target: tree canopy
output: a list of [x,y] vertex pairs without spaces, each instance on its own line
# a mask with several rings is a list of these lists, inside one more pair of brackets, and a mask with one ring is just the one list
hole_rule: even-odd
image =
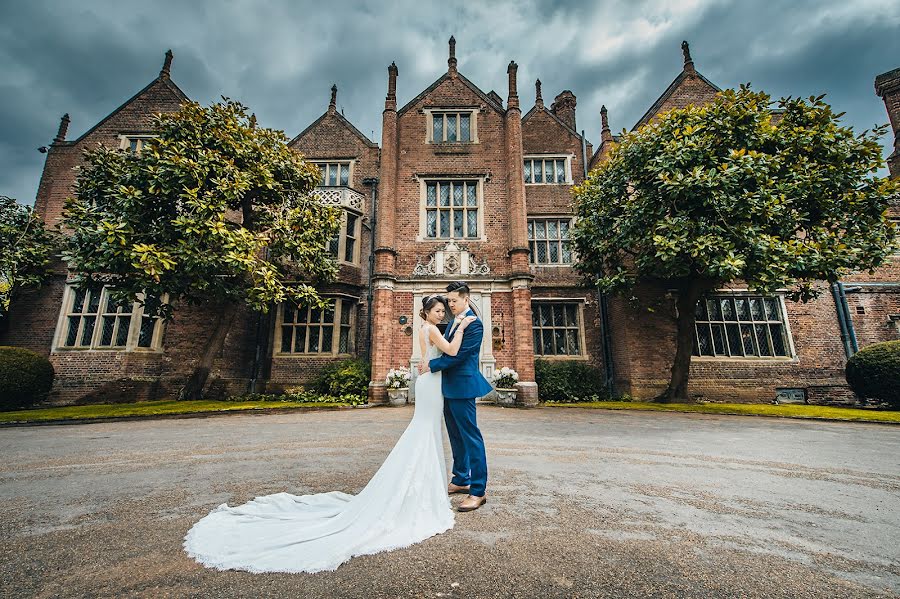
[[571,235],[580,260],[576,266],[604,292],[627,292],[638,282],[653,282],[680,293],[676,367],[680,360],[682,385],[673,380],[666,395],[684,399],[692,344],[694,304],[703,294],[736,279],[763,293],[789,288],[792,296],[805,301],[817,294],[816,281],[833,281],[853,270],[870,270],[882,263],[891,250],[896,229],[887,217],[888,205],[897,198],[897,182],[873,176],[883,163],[878,139],[884,126],[856,135],[821,97],[781,99],[775,104],[768,95],[743,86],[738,90],[724,90],[709,104],[668,111],[635,132],[624,134],[607,161],[591,172],[589,178],[574,190],[576,222]]
[[43,221],[30,207],[19,204],[12,198],[0,195],[0,319],[5,317],[10,303],[21,290],[40,286],[52,273],[52,267],[59,250],[59,235],[54,231],[46,228]]
[[[211,337],[213,346],[229,327],[237,304],[265,312],[273,304],[286,301],[323,306],[315,285],[333,278],[338,270],[325,245],[338,232],[341,210],[322,202],[312,194],[320,175],[318,169],[287,146],[287,138],[281,131],[259,127],[242,104],[225,98],[208,107],[187,101],[179,111],[154,117],[155,137],[143,141],[141,152],[129,152],[100,146],[85,153],[86,164],[76,178],[75,197],[68,201],[64,213],[64,226],[71,231],[64,256],[86,284],[103,283],[113,286],[114,297],[123,301],[150,298],[144,309],[170,316],[172,303],[182,300],[192,303],[212,302],[223,306],[224,322]],[[169,304],[158,301],[165,293]]]

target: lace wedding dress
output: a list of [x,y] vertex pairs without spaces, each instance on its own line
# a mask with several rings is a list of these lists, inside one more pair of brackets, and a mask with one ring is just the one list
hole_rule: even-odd
[[[354,556],[378,553],[411,545],[452,528],[455,518],[446,490],[448,481],[443,449],[441,373],[428,372],[416,379],[414,416],[383,464],[365,487],[356,496],[337,491],[298,496],[283,492],[257,498],[241,506],[233,507],[222,504],[196,523],[185,536],[183,546],[188,555],[207,567],[255,572],[315,572],[334,569]],[[436,357],[441,353],[429,344],[425,360]]]

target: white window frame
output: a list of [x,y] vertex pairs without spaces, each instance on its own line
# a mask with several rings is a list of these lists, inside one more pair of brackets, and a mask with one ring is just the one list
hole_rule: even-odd
[[[480,110],[474,107],[433,108],[424,109],[424,113],[426,118],[426,131],[425,140],[427,144],[468,144],[479,143],[478,134],[477,117]],[[467,141],[447,141],[446,115],[459,115],[462,114],[470,114],[470,139]],[[442,135],[442,140],[434,140],[434,116],[439,115],[444,115]],[[459,117],[457,120],[457,138],[459,137],[460,123]]]
[[[692,360],[707,361],[747,361],[755,363],[768,363],[775,364],[796,361],[797,356],[787,311],[785,297],[783,290],[767,295],[760,293],[753,292],[747,289],[720,289],[705,295],[698,301],[705,301],[711,298],[739,298],[748,299],[752,297],[776,299],[777,307],[783,319],[781,323],[784,329],[786,356],[768,355],[717,355],[711,356],[695,354],[692,349]],[[758,324],[751,315],[751,321],[737,320],[710,320],[700,320],[699,323],[733,323]],[[699,349],[699,343],[697,324],[695,320],[694,331],[694,341]],[[724,342],[730,346],[726,327]],[[768,320],[768,315],[767,320],[758,322],[767,325],[775,321]],[[757,335],[754,328],[753,334],[756,339]],[[765,312],[765,304],[762,308]],[[711,336],[714,348],[714,341]]]
[[[348,264],[358,266],[360,262],[360,243],[362,219],[363,217],[362,213],[350,209],[346,207],[341,207],[342,212],[340,228],[337,238],[338,240],[337,255],[333,256],[336,261],[343,264]],[[352,237],[355,241],[353,249],[353,254],[350,261],[346,260],[346,250],[347,240],[349,232],[347,227],[348,223],[348,216],[352,214],[356,218]],[[331,251],[331,241],[330,239],[326,247]]]
[[544,181],[538,182],[534,182],[533,174],[534,170],[532,165],[532,172],[531,181],[525,180],[525,186],[536,185],[549,186],[570,185],[574,184],[572,173],[572,165],[574,156],[570,154],[536,154],[524,156],[523,163],[531,161],[535,162],[540,161],[543,170],[543,162],[547,160],[565,160],[565,166],[564,168],[565,180],[561,181],[548,182]]
[[[534,314],[536,304],[543,305],[551,305],[559,304],[576,306],[576,313],[578,334],[579,354],[542,354],[537,346],[533,347],[534,355],[535,359],[550,360],[589,360],[586,344],[586,336],[584,314],[585,298],[551,298],[533,297],[531,303],[532,314]],[[569,329],[573,327],[557,327],[554,325],[547,327],[539,326],[535,328],[532,315],[532,339],[536,328],[540,330],[554,330],[558,328]]]
[[[322,172],[322,177],[318,186],[321,187],[345,187],[352,188],[356,160],[351,158],[334,158],[330,159],[310,159],[309,162],[319,167]],[[341,183],[340,174],[340,165],[348,165],[348,179],[346,185]],[[331,186],[328,182],[331,167],[337,167],[337,183]]]
[[[464,177],[449,176],[447,177],[431,177],[419,179],[420,189],[419,231],[416,241],[445,243],[451,240],[468,242],[485,241],[484,220],[485,216],[484,199],[484,177]],[[476,237],[454,237],[453,232],[453,225],[451,216],[450,230],[451,235],[447,237],[429,237],[427,233],[427,210],[436,208],[427,206],[427,188],[430,183],[456,183],[476,182],[476,203],[474,207],[477,211],[476,225],[478,229]],[[466,200],[464,196],[462,209],[466,210],[472,207],[466,205]],[[450,197],[450,207],[451,215],[454,209],[453,198]],[[438,191],[437,208],[440,212],[440,199]],[[468,224],[464,217],[464,229]]]
[[[569,268],[573,267],[576,261],[576,256],[571,238],[571,232],[574,225],[574,217],[571,215],[528,215],[526,221],[526,227],[529,246],[529,262],[530,266],[539,267],[548,267],[557,268],[564,267]],[[558,244],[560,259],[562,255],[562,245],[563,241],[560,235],[555,241],[547,238],[543,240],[539,240],[531,236],[531,223],[537,221],[568,221],[569,231],[569,236],[568,240],[571,262],[561,262],[563,261],[541,263],[536,261],[537,252],[531,250],[533,244],[537,245],[538,240],[548,244],[548,258],[549,256],[549,244],[554,241]]]
[[[324,323],[320,321],[315,324],[308,323],[308,317],[306,326],[296,321],[294,324],[284,323],[285,303],[278,304],[275,332],[273,336],[273,355],[277,357],[296,358],[349,357],[355,356],[356,333],[359,305],[359,298],[344,294],[333,294],[325,297],[335,302],[335,311],[332,323]],[[304,349],[309,347],[309,328],[317,324],[321,333],[322,326],[332,326],[332,335],[331,352],[299,352],[282,350],[283,329],[290,326],[293,337],[295,329],[299,326],[305,326]],[[348,344],[348,352],[339,353],[341,326],[347,326],[349,331]],[[342,325],[340,321],[344,308],[344,302],[348,302],[350,309],[349,321],[347,325]],[[292,345],[296,343],[296,339],[292,339]],[[301,306],[301,310],[307,308]],[[294,306],[295,312],[298,307]]]
[[[124,312],[120,314],[130,314],[130,321],[125,346],[103,346],[99,344],[102,334],[102,321],[104,314],[113,314],[105,312],[110,285],[102,286],[97,312],[73,312],[74,302],[77,292],[76,286],[70,283],[65,286],[62,303],[52,346],[52,352],[78,352],[89,351],[112,352],[139,352],[159,353],[163,352],[162,341],[166,324],[161,318],[157,318],[149,348],[138,346],[141,324],[144,317],[143,308],[137,300],[132,305],[130,313]],[[82,338],[85,316],[95,316],[90,345],[67,346],[69,316],[73,316],[82,314],[76,339],[76,343]],[[164,303],[168,301],[168,296],[164,295],[162,299]],[[142,294],[138,299],[143,299]]]
[[[144,142],[158,136],[151,134],[119,134],[119,149],[125,151],[132,151],[139,154],[143,148]],[[132,143],[136,144],[134,148],[131,147]]]

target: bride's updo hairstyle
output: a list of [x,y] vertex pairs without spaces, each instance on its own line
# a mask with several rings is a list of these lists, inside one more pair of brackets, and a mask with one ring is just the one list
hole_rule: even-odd
[[446,310],[446,302],[442,296],[438,295],[423,296],[422,307],[419,314],[422,320],[426,320],[427,313],[438,304],[444,305]]

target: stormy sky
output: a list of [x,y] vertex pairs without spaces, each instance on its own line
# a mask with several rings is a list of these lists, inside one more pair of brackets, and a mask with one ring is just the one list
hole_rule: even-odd
[[379,142],[388,65],[394,60],[399,68],[398,101],[403,105],[446,71],[448,37],[455,34],[460,71],[486,92],[494,90],[507,99],[506,65],[513,59],[519,64],[519,90],[524,112],[533,105],[534,79],[540,77],[546,103],[565,88],[577,95],[577,125],[593,143],[599,141],[599,108],[606,103],[614,132],[631,127],[682,69],[681,39],[689,40],[697,70],[722,88],[746,82],[777,97],[825,94],[837,111],[846,111],[845,122],[859,131],[888,121],[884,105],[873,91],[874,76],[900,66],[900,3],[895,0],[745,1],[736,0],[556,1],[525,0],[459,3],[441,0],[363,2],[239,1],[2,1],[0,28],[0,193],[32,205],[45,156],[36,149],[51,142],[63,112],[71,114],[69,140],[79,136],[157,76],[167,48],[174,50],[172,78],[191,98],[207,105],[223,94],[246,103],[264,125],[284,130],[291,138],[325,111],[333,82],[339,87],[338,108],[363,132]]

